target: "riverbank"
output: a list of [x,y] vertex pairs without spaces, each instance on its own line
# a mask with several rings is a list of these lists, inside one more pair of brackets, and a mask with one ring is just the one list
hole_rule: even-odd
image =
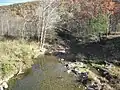
[[75,75],[76,76],[76,80],[79,85],[80,88],[84,86],[84,89],[82,90],[119,90],[120,86],[120,72],[119,59],[118,61],[117,59],[118,63],[114,60],[113,62],[111,59],[111,63],[109,60],[107,61],[103,59],[104,60],[93,59],[95,60],[83,58],[77,58],[76,55],[74,55],[68,51],[70,50],[68,48],[66,51],[65,47],[59,46],[63,48],[57,48],[59,49],[55,50],[55,55],[53,52],[53,56],[54,54],[62,64],[66,67],[67,71],[68,74],[72,74],[71,73]]
[[76,76],[76,80],[78,84],[79,82],[79,88],[83,87],[84,85],[84,89],[82,90],[119,90],[120,86],[120,67],[107,62],[100,64],[90,62],[90,63],[81,62],[75,61],[77,62],[72,62],[60,60],[62,61],[60,61],[67,69],[68,74],[74,74]]
[[120,54],[120,38],[113,38],[115,39],[107,40],[103,40],[95,42],[92,42],[82,43],[75,39],[72,40],[71,38],[70,43],[66,43],[66,47],[67,45],[69,48],[68,52],[62,53],[63,52],[58,52],[56,55],[60,61],[61,62],[63,63],[68,70],[67,72],[70,73],[74,73],[77,78],[78,83],[80,83],[80,87],[82,84],[86,90],[119,90],[120,86]]
[[39,55],[39,52],[38,47],[39,49],[37,42],[30,42],[23,40],[1,40],[0,43],[0,56],[1,54],[0,61],[0,90],[3,90],[3,88],[8,88],[7,82],[8,82],[10,78],[15,77],[13,76],[17,75],[21,73],[24,73],[24,70],[28,69],[29,68],[30,68],[33,63],[34,59]]

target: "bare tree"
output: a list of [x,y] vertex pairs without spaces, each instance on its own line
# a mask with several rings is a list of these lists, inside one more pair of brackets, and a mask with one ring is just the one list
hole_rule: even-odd
[[54,24],[59,20],[59,16],[57,12],[57,10],[60,5],[60,0],[40,0],[40,5],[37,12],[38,12],[39,20],[38,26],[39,24],[38,32],[41,32],[40,37],[40,49],[42,50],[44,47],[46,36],[46,32],[47,34],[48,30],[50,30],[54,28]]
[[3,22],[1,17],[1,33],[3,36]]

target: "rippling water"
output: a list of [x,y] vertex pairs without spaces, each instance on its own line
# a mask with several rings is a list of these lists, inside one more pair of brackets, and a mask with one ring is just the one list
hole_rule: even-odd
[[67,74],[66,69],[63,65],[59,63],[55,57],[49,56],[44,56],[38,59],[37,60],[35,64],[34,64],[30,70],[30,71],[27,75],[20,79],[15,80],[14,85],[10,86],[9,90],[80,90],[80,87],[79,89],[77,83],[75,83],[75,78],[74,76],[69,74],[69,75]]

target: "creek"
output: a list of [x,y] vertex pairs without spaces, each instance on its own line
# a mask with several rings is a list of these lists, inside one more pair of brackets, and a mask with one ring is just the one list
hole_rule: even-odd
[[66,71],[68,70],[55,58],[57,57],[51,56],[42,56],[38,58],[37,59],[30,69],[29,68],[27,74],[18,76],[17,77],[16,79],[14,78],[10,80],[8,84],[9,86],[8,90],[84,90],[79,88],[78,87],[78,83],[76,83],[76,80],[74,75],[72,74],[68,74]]

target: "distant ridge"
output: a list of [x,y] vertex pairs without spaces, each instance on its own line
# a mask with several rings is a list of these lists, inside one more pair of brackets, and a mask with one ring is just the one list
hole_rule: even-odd
[[[9,5],[1,6],[0,7],[0,35],[4,35],[8,34],[6,35],[21,37],[22,33],[21,35],[21,31],[22,31],[24,27],[24,36],[31,36],[32,33],[33,37],[36,33],[36,29],[37,30],[36,26],[35,26],[37,22],[36,21],[37,18],[36,11],[38,9],[39,5],[39,1],[30,1],[32,2],[28,1],[30,2],[21,3],[17,3]],[[32,20],[31,24],[29,23],[25,25],[27,26],[24,26],[24,24],[26,21],[26,19]],[[8,28],[9,26],[9,30]]]

